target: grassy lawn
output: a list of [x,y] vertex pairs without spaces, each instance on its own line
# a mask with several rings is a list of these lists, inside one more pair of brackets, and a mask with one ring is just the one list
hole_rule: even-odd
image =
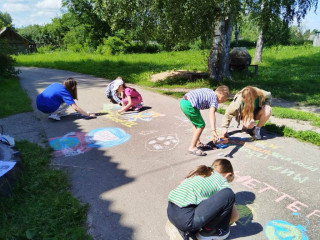
[[312,113],[289,109],[287,108],[273,107],[272,110],[272,115],[276,117],[281,118],[295,119],[305,121],[310,121],[311,125],[318,127],[320,127],[320,115],[318,114]]
[[0,118],[6,117],[18,113],[32,111],[31,102],[31,101],[25,91],[22,90],[19,81],[19,79],[15,77],[8,77],[6,78],[1,78],[0,81],[0,87],[1,91],[0,98]]
[[24,141],[18,141],[16,145],[18,149],[21,153],[24,166],[24,170],[22,175],[14,186],[12,196],[8,198],[0,198],[0,239],[6,240],[23,239],[69,239],[80,240],[91,239],[86,233],[84,226],[86,218],[87,205],[81,205],[69,192],[69,185],[66,175],[61,171],[52,169],[48,167],[51,154],[51,149],[44,149],[37,145]]
[[[114,56],[105,56],[97,54],[62,52],[55,52],[44,54],[20,55],[16,57],[17,65],[24,66],[34,66],[61,69],[84,73],[104,77],[108,79],[113,79],[119,75],[123,76],[125,81],[145,86],[155,87],[176,88],[182,87],[187,88],[207,87],[209,83],[208,79],[190,80],[181,78],[177,79],[168,79],[164,81],[155,83],[149,81],[151,74],[169,70],[190,70],[207,71],[207,58],[209,51],[201,51],[163,52],[152,54],[126,54]],[[229,86],[232,92],[236,92],[245,86],[252,85],[271,91],[273,96],[308,104],[320,106],[320,64],[320,48],[316,48],[309,45],[304,46],[285,46],[265,48],[263,52],[263,63],[259,65],[259,72],[258,76],[245,76],[238,74],[233,74],[233,82],[228,81],[222,82]],[[253,57],[255,49],[249,49],[249,52]]]

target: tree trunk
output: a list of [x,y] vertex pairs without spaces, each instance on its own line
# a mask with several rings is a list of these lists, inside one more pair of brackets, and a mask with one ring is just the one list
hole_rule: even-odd
[[258,37],[257,41],[255,54],[254,58],[253,63],[261,63],[262,58],[262,54],[264,42],[263,35],[263,31],[261,30]]
[[230,18],[218,21],[215,25],[214,35],[213,40],[212,47],[208,59],[208,65],[210,76],[216,84],[222,81],[224,77],[230,79],[231,79],[229,68],[229,57],[230,45],[232,33],[232,22]]

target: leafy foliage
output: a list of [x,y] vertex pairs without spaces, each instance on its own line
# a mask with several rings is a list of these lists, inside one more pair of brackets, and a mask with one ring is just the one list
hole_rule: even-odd
[[1,12],[0,10],[0,30],[4,27],[10,27],[12,23],[12,19],[9,13],[5,12]]
[[18,74],[18,71],[14,69],[14,65],[15,61],[10,55],[10,53],[8,45],[6,41],[5,40],[1,40],[0,43],[0,78],[1,76],[3,77],[7,76],[14,75]]
[[129,44],[117,37],[110,37],[107,39],[105,39],[103,45],[101,45],[97,48],[97,52],[101,54],[108,55],[113,55],[117,54],[124,53],[126,52],[128,47],[129,47]]

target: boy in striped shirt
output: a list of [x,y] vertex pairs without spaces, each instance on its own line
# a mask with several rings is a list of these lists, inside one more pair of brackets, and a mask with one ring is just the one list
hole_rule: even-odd
[[218,107],[218,103],[222,103],[226,101],[230,95],[229,88],[224,85],[218,87],[215,91],[211,89],[207,88],[196,89],[189,92],[181,99],[180,103],[180,107],[188,119],[192,122],[193,126],[193,135],[191,143],[189,147],[189,153],[193,154],[197,156],[204,156],[208,155],[201,150],[205,145],[201,143],[200,138],[201,135],[205,126],[205,123],[201,115],[200,110],[206,109],[210,109],[209,118],[210,116],[210,122],[213,140],[214,143],[219,140],[216,130],[216,122],[215,113]]

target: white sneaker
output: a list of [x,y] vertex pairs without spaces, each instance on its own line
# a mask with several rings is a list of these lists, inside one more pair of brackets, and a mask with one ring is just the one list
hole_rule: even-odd
[[261,128],[255,127],[255,139],[259,140],[263,137],[261,137],[261,133],[260,132]]
[[48,118],[53,120],[60,121],[61,120],[59,116],[56,114],[50,114],[48,117]]

